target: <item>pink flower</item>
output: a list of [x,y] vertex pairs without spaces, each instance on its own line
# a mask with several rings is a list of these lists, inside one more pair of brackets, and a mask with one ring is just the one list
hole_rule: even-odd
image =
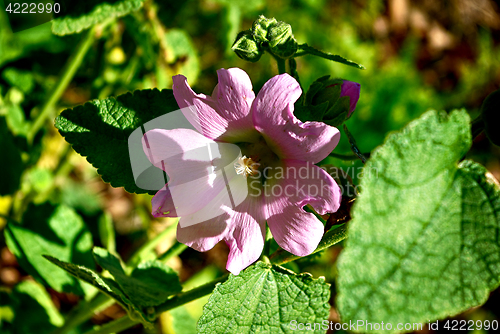
[[[324,232],[324,226],[314,215],[303,210],[304,206],[308,204],[320,214],[337,211],[340,205],[341,192],[334,180],[322,169],[314,165],[324,159],[338,144],[341,135],[337,129],[320,122],[300,122],[293,114],[294,103],[302,93],[296,80],[287,74],[275,76],[265,83],[256,97],[253,91],[250,79],[243,70],[236,68],[217,70],[219,82],[210,96],[193,92],[183,75],[173,76],[173,94],[184,115],[198,131],[186,129],[165,130],[157,129],[147,132],[143,139],[144,150],[150,152],[150,161],[170,176],[170,182],[152,198],[153,213],[155,217],[181,217],[177,232],[177,240],[199,251],[207,251],[223,239],[230,248],[226,269],[236,275],[260,257],[264,245],[266,220],[277,243],[284,249],[298,256],[308,255],[315,250]],[[223,153],[218,159],[201,154],[192,154],[210,145],[216,145],[222,153],[236,146],[241,152]],[[245,196],[236,201],[232,199],[241,193]],[[210,172],[211,168],[219,171],[216,177]],[[229,203],[227,189],[232,189]],[[175,205],[171,195],[176,192]]]
[[349,118],[355,109],[360,95],[360,84],[352,81],[344,80],[342,84],[340,97],[341,96],[349,96],[350,100],[350,106],[347,118]]

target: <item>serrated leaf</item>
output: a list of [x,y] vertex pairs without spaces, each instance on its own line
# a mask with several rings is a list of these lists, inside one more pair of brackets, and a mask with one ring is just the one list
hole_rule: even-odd
[[316,49],[304,43],[304,44],[299,45],[299,50],[305,51],[308,54],[313,55],[340,63],[360,69],[365,69],[365,67],[364,66],[353,61],[347,59],[339,55],[336,55],[324,52]]
[[5,162],[0,164],[0,196],[8,195],[13,193],[20,187],[20,181],[23,169],[23,164],[20,152],[15,145],[12,135],[8,129],[6,121],[4,117],[0,117],[0,151]]
[[68,292],[82,295],[86,287],[65,272],[51,266],[42,258],[42,254],[51,254],[67,261],[72,261],[79,264],[92,267],[93,263],[91,254],[92,238],[83,221],[72,209],[63,205],[55,206],[47,203],[39,206],[31,204],[27,209],[20,224],[9,222],[5,230],[6,241],[9,248],[17,258],[20,264],[27,272],[59,292]]
[[[328,302],[330,294],[329,284],[325,283],[323,278],[314,279],[308,274],[302,274],[298,275],[281,267],[268,265],[262,262],[258,262],[237,276],[231,275],[226,282],[217,286],[205,307],[203,314],[198,323],[198,333],[294,333],[301,332],[293,329],[293,321],[297,323],[320,323],[329,317],[329,306]],[[325,333],[326,330],[317,329],[312,333]]]
[[158,261],[150,261],[141,263],[138,267],[134,269],[130,276],[127,276],[122,267],[119,259],[103,248],[94,247],[94,257],[97,263],[104,269],[108,270],[122,290],[133,303],[142,307],[156,306],[166,301],[168,297],[182,291],[182,289],[177,274],[169,267]]
[[74,108],[65,110],[56,118],[55,125],[66,139],[80,155],[85,156],[90,163],[95,167],[105,182],[109,182],[114,187],[123,187],[130,193],[146,193],[147,191],[137,187],[134,180],[131,167],[128,144],[128,137],[136,128],[153,119],[174,110],[179,109],[171,90],[161,90],[153,89],[124,94],[116,98],[112,97],[102,100],[95,100]]
[[52,30],[55,35],[64,35],[78,33],[108,19],[115,17],[120,17],[128,14],[141,8],[143,4],[143,0],[115,0],[104,2],[96,0],[84,1],[61,0],[57,2],[61,5],[61,11],[55,14],[55,18],[52,22]]
[[142,308],[134,304],[121,290],[118,284],[111,279],[101,276],[94,271],[85,267],[66,262],[61,261],[53,257],[46,255],[42,256],[59,267],[63,269],[76,278],[93,286],[118,302],[127,312],[132,319],[139,319],[142,323],[147,323],[151,321],[143,311]]
[[[398,323],[422,323],[456,314],[485,302],[490,292],[500,285],[500,245],[498,237],[500,226],[500,186],[484,167],[470,161],[458,162],[468,150],[471,144],[469,117],[465,111],[455,111],[449,115],[430,111],[398,133],[390,135],[383,146],[376,150],[365,166],[364,176],[361,183],[362,193],[354,205],[347,244],[338,262],[338,292],[337,303],[343,322],[361,320],[374,323],[391,323],[394,332]],[[357,328],[362,332],[370,331],[365,328]]]

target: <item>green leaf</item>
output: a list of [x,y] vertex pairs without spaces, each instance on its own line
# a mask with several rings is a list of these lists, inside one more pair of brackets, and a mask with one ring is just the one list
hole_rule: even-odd
[[54,305],[49,294],[41,285],[33,281],[26,280],[16,285],[8,297],[9,301],[9,305],[13,312],[14,316],[11,323],[13,329],[12,333],[39,333],[43,334],[52,332],[57,327],[63,325],[64,319]]
[[20,181],[23,169],[23,164],[20,151],[18,149],[15,145],[12,135],[8,129],[5,117],[0,117],[0,150],[4,163],[0,163],[0,197],[14,193],[20,187]]
[[365,69],[365,67],[364,66],[353,61],[347,59],[341,56],[323,52],[312,47],[311,47],[305,43],[300,45],[299,46],[299,50],[304,51],[306,55],[307,54],[313,55],[319,57],[337,62],[350,66],[360,69]]
[[113,280],[109,278],[103,277],[94,271],[85,267],[61,261],[53,257],[44,254],[43,257],[63,269],[76,278],[93,286],[118,302],[127,312],[130,318],[135,319],[144,323],[147,323],[151,321],[141,307],[134,304],[121,290],[118,284]]
[[188,311],[185,305],[178,307],[173,309],[169,311],[172,317],[172,326],[175,334],[198,334],[196,326],[196,320]]
[[55,14],[55,18],[52,22],[52,30],[55,35],[64,35],[78,33],[95,25],[111,18],[124,16],[141,8],[143,4],[143,0],[110,0],[103,2],[98,0],[82,1],[60,0],[61,7],[61,11]]
[[96,261],[103,269],[108,270],[120,287],[123,292],[127,295],[134,304],[144,307],[151,306],[156,306],[166,301],[168,297],[182,291],[177,274],[168,266],[158,261],[150,261],[141,263],[138,267],[133,270],[131,276],[127,276],[122,267],[119,259],[103,248],[94,247],[94,257]]
[[[292,333],[293,320],[299,323],[319,323],[328,318],[330,308],[328,302],[330,294],[329,284],[325,283],[324,278],[313,279],[310,274],[303,274],[297,275],[292,272],[280,267],[258,262],[237,276],[231,275],[225,283],[217,285],[213,294],[204,308],[204,312],[198,323],[198,333]],[[313,333],[325,333],[327,330],[317,330]]]
[[50,265],[42,258],[42,254],[50,254],[58,257],[66,261],[70,261],[87,266],[92,267],[93,263],[91,254],[92,238],[83,221],[72,209],[62,205],[58,206],[47,204],[36,206],[31,203],[23,217],[21,225],[9,222],[5,230],[6,241],[9,248],[17,258],[21,266],[30,274],[60,292],[68,292],[82,295],[87,288],[65,272]]
[[95,100],[74,108],[65,110],[56,118],[55,125],[66,139],[80,155],[85,156],[90,163],[96,168],[104,181],[109,183],[114,187],[123,187],[130,193],[146,193],[147,191],[137,187],[134,180],[131,167],[128,144],[128,137],[136,128],[149,121],[168,112],[179,109],[173,95],[172,90],[161,90],[153,89],[124,94],[116,98],[112,97],[102,100]]
[[[455,111],[449,114],[430,111],[398,133],[390,135],[383,146],[376,150],[366,164],[361,184],[362,192],[354,205],[347,243],[338,263],[338,292],[337,303],[343,322],[360,319],[374,323],[392,323],[394,332],[397,323],[422,323],[456,314],[485,302],[490,292],[500,285],[500,246],[498,237],[500,226],[500,185],[484,167],[470,161],[458,162],[468,150],[471,144],[469,117],[465,111]],[[365,333],[365,328],[357,328]]]
[[28,71],[21,70],[13,67],[9,67],[2,71],[2,78],[8,83],[12,86],[19,88],[24,94],[29,94],[32,90],[34,86],[34,76],[32,72]]
[[96,247],[94,249],[94,258],[99,265],[113,276],[113,279],[102,276],[92,270],[85,267],[61,261],[53,257],[44,255],[44,257],[77,278],[92,285],[118,302],[126,309],[130,317],[139,320],[145,324],[154,320],[154,309],[152,313],[153,317],[149,316],[151,308],[158,305],[166,301],[168,297],[182,290],[177,274],[169,267],[158,261],[144,262],[134,269],[131,275],[127,276],[122,267],[119,259],[104,249]]

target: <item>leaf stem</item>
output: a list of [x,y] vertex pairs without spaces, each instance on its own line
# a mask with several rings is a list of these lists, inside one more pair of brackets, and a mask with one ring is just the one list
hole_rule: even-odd
[[[347,228],[346,224],[342,224],[344,225],[339,225],[339,227],[333,228],[326,233],[325,234],[316,249],[311,255],[321,251],[333,245],[334,245],[347,238]],[[280,265],[297,259],[301,257],[292,254],[282,249],[280,249],[273,253],[270,257],[271,262],[276,265]]]
[[164,230],[148,241],[137,250],[127,262],[127,265],[135,267],[147,254],[154,250],[154,248],[168,236],[172,234],[172,232],[177,228],[178,218],[177,221],[172,224],[166,228]]
[[[348,155],[333,153],[333,152],[329,154],[329,156],[335,158],[346,161],[358,160],[360,158],[356,155]],[[363,154],[366,155],[366,154],[367,153]]]
[[367,158],[361,152],[357,146],[356,142],[354,138],[350,132],[345,124],[343,126],[344,131],[346,134],[348,138],[348,140],[350,144],[351,149],[356,156],[364,163],[366,163]]
[[99,310],[103,309],[113,304],[115,301],[106,295],[101,293],[99,293],[90,300],[83,303],[78,304],[76,308],[70,312],[63,326],[58,328],[54,330],[51,334],[61,334],[66,333],[88,320],[93,314]]
[[[185,304],[209,294],[213,291],[216,285],[226,280],[230,274],[226,274],[201,286],[179,294],[168,300],[164,303],[156,307],[155,317],[159,316],[161,313]],[[138,321],[130,319],[127,315],[121,318],[87,332],[84,334],[102,334],[117,333],[133,326],[139,323]]]
[[40,112],[34,121],[27,135],[27,142],[31,145],[35,136],[41,128],[46,120],[51,114],[55,105],[62,95],[73,78],[77,70],[80,66],[88,50],[95,40],[95,36],[96,26],[95,26],[86,32],[62,70],[62,74],[58,81],[57,85],[55,86],[50,95],[42,107]]
[[279,74],[283,74],[286,73],[286,65],[285,60],[271,53],[271,54],[275,59],[277,63],[278,69]]
[[164,262],[168,261],[169,259],[182,253],[188,246],[178,241],[176,241],[167,251],[158,257],[158,260]]

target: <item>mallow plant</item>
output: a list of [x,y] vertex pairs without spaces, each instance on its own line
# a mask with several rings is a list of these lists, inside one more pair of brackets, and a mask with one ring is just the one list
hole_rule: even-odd
[[[496,91],[485,100],[481,116],[473,121],[465,110],[427,111],[400,131],[389,134],[383,144],[371,152],[361,150],[344,123],[356,112],[356,103],[364,97],[360,84],[327,72],[306,88],[301,84],[296,61],[298,57],[315,56],[363,70],[363,65],[297,42],[288,23],[260,16],[249,29],[239,33],[231,49],[244,61],[256,62],[269,55],[276,60],[278,73],[268,79],[258,92],[253,92],[252,75],[237,67],[219,69],[211,96],[194,91],[183,74],[174,76],[172,89],[150,89],[98,100],[61,112],[54,124],[66,141],[95,168],[105,182],[135,194],[152,193],[151,216],[178,218],[177,243],[157,260],[141,261],[140,256],[124,267],[116,253],[95,246],[92,257],[104,271],[95,271],[93,264],[74,263],[64,254],[43,247],[46,269],[77,280],[79,290],[94,288],[94,297],[86,300],[55,327],[54,333],[68,333],[88,319],[96,309],[117,301],[128,315],[93,329],[89,333],[117,333],[139,323],[151,328],[160,314],[210,294],[196,327],[197,333],[324,333],[331,328],[359,332],[404,332],[418,328],[485,303],[490,292],[500,285],[500,184],[484,166],[465,158],[474,138],[484,131],[496,146],[500,95]],[[189,247],[204,253],[222,241],[228,245],[227,274],[193,289],[183,289],[175,272],[163,261]],[[344,247],[336,264],[336,297],[333,301],[341,320],[329,322],[331,286],[321,277],[290,271],[281,265],[322,251],[343,241]],[[353,180],[332,175],[332,166],[322,163],[329,156],[364,162],[359,192],[347,195],[341,189]],[[11,223],[6,231],[9,247],[21,249],[23,228]],[[351,143],[352,155],[342,155],[334,151],[342,136]],[[84,223],[61,207],[56,216],[72,223],[71,229]],[[51,287],[64,290],[59,280]],[[58,29],[72,29],[70,23]],[[36,267],[45,278],[44,268]]]

